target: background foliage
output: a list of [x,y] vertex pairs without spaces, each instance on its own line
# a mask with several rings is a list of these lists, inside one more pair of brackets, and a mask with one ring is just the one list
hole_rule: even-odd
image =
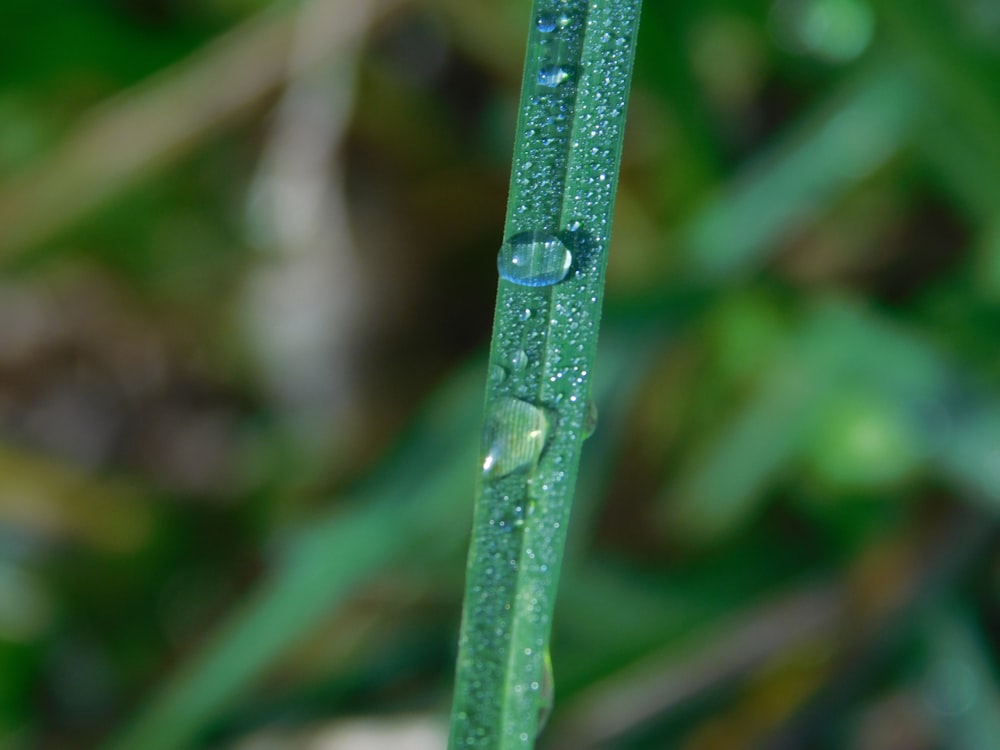
[[[265,2],[261,0],[7,0],[0,9],[0,747],[20,748],[333,747],[366,726],[372,747],[440,747],[450,694],[485,361],[528,5],[440,0]],[[600,427],[587,445],[554,634],[556,708],[541,747],[984,749],[999,735],[1000,565],[996,549],[1000,483],[1000,207],[1000,11],[982,0],[710,0],[644,8],[596,380]]]

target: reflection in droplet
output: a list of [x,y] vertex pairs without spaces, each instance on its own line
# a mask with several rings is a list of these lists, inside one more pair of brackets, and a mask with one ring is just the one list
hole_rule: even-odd
[[555,236],[542,232],[531,231],[517,234],[504,243],[498,256],[498,271],[503,279],[522,286],[537,287],[554,285],[565,279],[572,263],[572,255],[564,243]]
[[554,31],[557,27],[557,20],[555,16],[548,14],[542,14],[537,18],[536,25],[539,31],[543,33],[549,33]]
[[562,66],[558,65],[546,65],[539,69],[537,77],[538,84],[545,87],[554,88],[559,86],[567,81],[571,78],[571,74],[569,70]]
[[489,382],[492,385],[498,385],[504,381],[507,376],[507,372],[505,368],[499,365],[490,365],[488,376]]
[[534,466],[540,457],[547,438],[549,425],[548,418],[543,410],[527,402],[511,398],[502,398],[495,402],[490,410],[483,431],[483,444],[484,458],[482,466],[484,474],[497,478]]

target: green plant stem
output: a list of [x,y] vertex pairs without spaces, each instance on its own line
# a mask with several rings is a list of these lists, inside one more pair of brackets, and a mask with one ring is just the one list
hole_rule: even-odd
[[[535,287],[499,280],[486,402],[482,474],[478,483],[452,717],[450,748],[531,748],[546,706],[546,657],[558,579],[581,448],[587,432],[591,385],[613,208],[641,0],[537,0],[533,5],[505,233],[507,240],[527,231],[559,239],[573,254],[568,276],[559,283]],[[510,461],[494,463],[493,450],[510,452]],[[540,441],[540,455],[532,455],[532,438]]]

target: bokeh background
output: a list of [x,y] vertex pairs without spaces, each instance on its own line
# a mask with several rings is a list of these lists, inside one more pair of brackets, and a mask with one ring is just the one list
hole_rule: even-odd
[[[0,24],[0,748],[411,750],[443,747],[460,608],[481,400],[529,4],[453,0],[3,0]],[[595,392],[601,424],[588,442],[553,638],[556,707],[540,748],[983,750],[1000,749],[1000,308],[1000,5],[990,0],[646,0],[625,151]]]

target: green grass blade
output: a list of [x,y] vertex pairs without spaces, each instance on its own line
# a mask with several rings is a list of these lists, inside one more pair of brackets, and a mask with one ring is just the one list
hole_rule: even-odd
[[[409,436],[399,450],[381,462],[375,474],[348,509],[322,520],[291,544],[286,557],[207,642],[204,648],[171,679],[136,718],[105,746],[112,750],[173,750],[195,746],[206,730],[240,700],[292,648],[331,616],[368,579],[403,562],[409,567],[420,564],[421,550],[433,545],[459,546],[458,528],[466,514],[460,503],[471,491],[469,438],[477,431],[476,409],[483,368],[478,358],[449,381],[405,433]],[[595,383],[598,398],[608,398],[612,386],[620,399],[625,371],[641,370],[643,341],[614,344],[606,350],[601,375]],[[451,458],[435,472],[426,472],[426,466],[443,455]],[[593,464],[607,465],[608,455],[596,455]],[[406,533],[386,535],[386,528],[403,527]]]
[[491,353],[491,375],[487,390],[482,473],[478,487],[452,717],[451,747],[532,748],[544,699],[546,651],[573,490],[588,418],[591,384],[609,238],[639,14],[640,0],[537,0],[533,5],[504,244],[498,263],[501,269]]

